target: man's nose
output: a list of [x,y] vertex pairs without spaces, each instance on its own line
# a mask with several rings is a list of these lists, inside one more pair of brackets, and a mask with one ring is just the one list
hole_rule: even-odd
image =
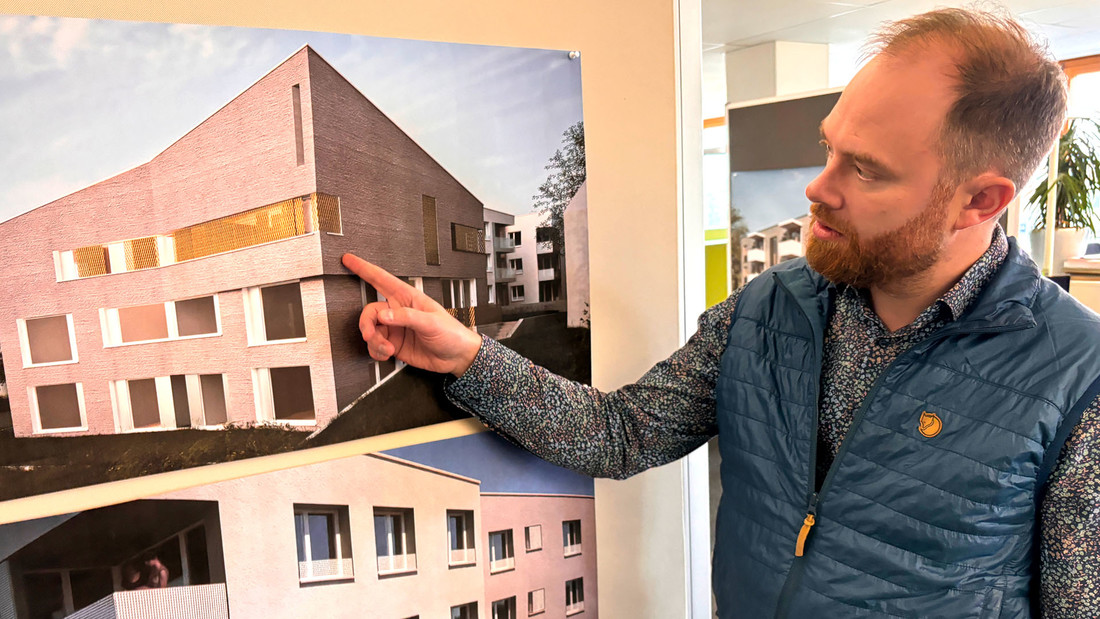
[[837,187],[836,179],[833,177],[834,171],[831,162],[806,186],[805,194],[808,200],[812,203],[820,203],[826,207],[835,208],[839,208],[842,204],[842,197],[840,192]]

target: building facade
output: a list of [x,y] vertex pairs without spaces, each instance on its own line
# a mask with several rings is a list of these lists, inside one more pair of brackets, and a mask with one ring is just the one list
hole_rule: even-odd
[[567,324],[571,327],[588,327],[590,323],[590,285],[588,255],[588,219],[587,186],[585,181],[570,201],[564,213],[565,254],[567,299]]
[[741,254],[742,284],[746,283],[767,269],[778,264],[804,255],[804,239],[810,232],[811,215],[807,215],[795,219],[791,219],[747,235],[741,240]]
[[371,361],[357,333],[358,313],[378,295],[341,267],[341,254],[352,251],[413,283],[473,327],[477,306],[488,301],[483,204],[307,45],[147,163],[0,224],[0,250],[7,258],[6,281],[11,290],[35,291],[0,299],[0,340],[10,394],[13,427],[17,436],[131,432],[189,427],[220,427],[228,423],[276,423],[313,430],[323,427],[353,401],[395,370],[395,365]]
[[508,235],[508,227],[515,223],[515,217],[509,213],[484,208],[484,219],[485,252],[488,256],[486,268],[488,303],[504,306],[510,303],[509,284],[516,281],[516,273],[509,260],[516,250],[513,238]]
[[514,243],[515,252],[508,257],[508,265],[515,274],[515,280],[508,285],[508,298],[511,305],[524,304],[549,304],[565,300],[564,273],[564,257],[557,253],[551,241],[550,228],[542,226],[543,216],[536,212],[515,216],[515,223],[506,229],[508,237]]
[[[304,616],[340,619],[399,619],[436,617],[458,619],[509,619],[540,615],[597,617],[595,513],[590,481],[535,459],[495,437],[487,435],[448,440],[415,448],[408,454],[461,470],[486,470],[483,480],[392,455],[359,456],[207,485],[101,509],[0,527],[0,619],[31,619],[66,616],[76,619],[150,619],[154,617],[201,617],[205,619],[262,619]],[[136,573],[150,562],[163,567],[167,583],[150,587]],[[522,468],[488,471],[504,463],[521,464]]]

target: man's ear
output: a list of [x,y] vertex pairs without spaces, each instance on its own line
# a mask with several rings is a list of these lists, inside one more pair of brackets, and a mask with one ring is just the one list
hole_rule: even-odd
[[955,223],[955,229],[960,230],[972,227],[998,217],[1007,205],[1012,201],[1016,194],[1016,187],[1013,181],[1005,177],[992,172],[986,172],[967,181],[960,185],[956,194],[963,199],[964,203]]

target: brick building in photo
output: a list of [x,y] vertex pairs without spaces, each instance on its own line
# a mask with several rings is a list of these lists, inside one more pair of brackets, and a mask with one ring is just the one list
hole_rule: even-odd
[[369,360],[358,334],[357,321],[362,304],[377,297],[340,265],[341,254],[351,251],[408,280],[468,324],[500,312],[488,304],[483,209],[481,202],[307,45],[147,163],[0,224],[0,246],[9,293],[0,302],[0,335],[16,436],[99,434],[267,421],[318,430],[397,368]]

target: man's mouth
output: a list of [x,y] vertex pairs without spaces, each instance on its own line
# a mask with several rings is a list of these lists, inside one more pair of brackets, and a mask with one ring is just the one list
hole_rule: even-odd
[[833,240],[841,238],[844,235],[837,230],[825,224],[819,218],[813,218],[812,231],[816,238],[823,240]]

